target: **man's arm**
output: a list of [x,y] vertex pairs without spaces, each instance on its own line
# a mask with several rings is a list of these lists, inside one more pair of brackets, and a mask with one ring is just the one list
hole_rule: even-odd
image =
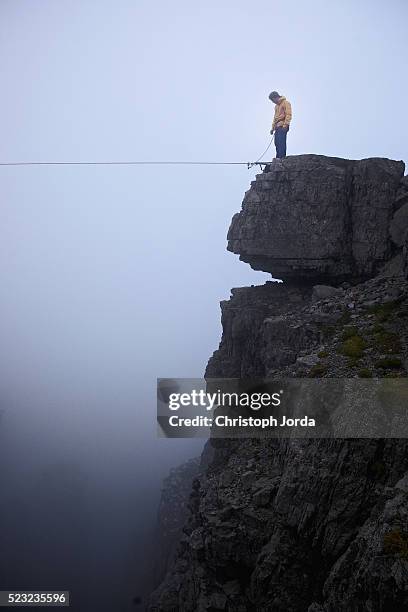
[[277,108],[275,105],[274,115],[273,122],[272,120],[272,125],[270,133],[271,133],[272,135],[275,130],[276,125],[277,121]]
[[292,110],[290,102],[287,99],[285,102],[285,117],[283,126],[284,128],[288,128],[290,124],[290,122],[292,118]]

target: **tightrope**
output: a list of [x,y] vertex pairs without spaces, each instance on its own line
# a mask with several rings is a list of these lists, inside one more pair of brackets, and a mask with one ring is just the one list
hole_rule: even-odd
[[260,157],[254,162],[232,161],[175,161],[167,160],[163,161],[151,160],[134,160],[112,161],[26,161],[4,162],[0,162],[0,166],[121,166],[144,165],[246,165],[248,169],[255,165],[264,165],[270,162],[260,162],[261,159],[269,149],[273,140],[273,136],[267,147]]
[[189,164],[198,165],[245,165],[251,162],[230,162],[196,161],[58,161],[60,162],[52,161],[21,161],[19,162],[0,162],[0,166],[34,166],[47,165],[45,166],[54,165],[147,165],[168,164],[191,165]]
[[241,162],[229,161],[225,162],[221,161],[158,161],[153,161],[57,161],[28,161],[6,162],[0,162],[0,166],[91,166],[122,165],[120,166],[133,165],[245,165],[249,167],[255,164],[263,164],[269,162]]

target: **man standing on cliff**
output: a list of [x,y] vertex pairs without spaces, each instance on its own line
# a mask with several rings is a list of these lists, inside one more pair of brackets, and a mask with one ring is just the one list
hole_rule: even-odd
[[275,111],[272,125],[271,134],[275,132],[275,136],[276,158],[282,158],[286,157],[286,144],[287,134],[292,116],[292,111],[290,102],[286,98],[275,91],[271,91],[269,98],[275,105]]

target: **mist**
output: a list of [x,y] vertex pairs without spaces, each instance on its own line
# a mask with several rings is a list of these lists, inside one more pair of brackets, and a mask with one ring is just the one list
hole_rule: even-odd
[[[74,166],[0,167],[1,202],[0,291],[0,473],[2,488],[0,507],[0,589],[70,589],[73,610],[127,612],[134,596],[145,595],[151,544],[162,479],[171,467],[202,452],[203,440],[157,439],[155,413],[156,377],[202,377],[208,358],[217,347],[221,333],[219,301],[228,298],[231,287],[263,283],[269,275],[254,272],[225,249],[227,227],[257,171],[243,166]],[[405,68],[405,3],[297,2],[278,8],[263,0],[255,6],[242,2],[179,3],[62,1],[1,0],[0,40],[2,80],[0,161],[172,160],[253,161],[268,144],[272,109],[267,97],[272,88],[283,92],[293,103],[294,119],[288,139],[290,154],[310,152],[349,157],[381,156],[406,158],[406,143],[392,130],[377,131],[384,109],[384,93],[398,88],[399,107],[408,101],[407,84],[401,81]],[[356,137],[339,122],[352,95],[366,111]],[[399,131],[407,128],[407,117],[399,116]],[[373,33],[382,22],[381,38]]]
[[[213,198],[211,180],[200,190],[201,214],[188,215],[172,202],[164,202],[159,213],[156,203],[163,199],[163,178],[170,193],[186,189],[193,193],[202,175],[185,178],[183,171],[160,171],[161,181],[154,181],[156,171],[146,170],[136,178],[133,171],[113,169],[110,182],[103,171],[59,170],[51,185],[30,168],[28,181],[20,184],[10,171],[8,199],[2,211],[11,241],[2,244],[1,271],[4,285],[0,326],[3,348],[1,356],[3,415],[0,430],[0,462],[3,487],[2,506],[2,550],[6,552],[1,569],[2,584],[8,588],[71,588],[73,600],[83,610],[121,609],[145,587],[145,573],[162,479],[171,467],[201,452],[203,440],[165,440],[156,438],[155,385],[157,376],[202,376],[207,359],[219,342],[219,298],[229,296],[222,285],[223,273],[215,276],[210,266],[215,232],[222,254],[226,227],[220,230],[204,205],[204,190],[209,201]],[[81,177],[80,187],[93,195],[74,197],[71,190]],[[235,277],[242,283],[254,280],[251,273]],[[190,219],[189,223],[171,223],[171,218]],[[233,257],[226,257],[227,266],[235,263]],[[129,186],[133,179],[137,196]],[[212,311],[211,327],[207,313]]]

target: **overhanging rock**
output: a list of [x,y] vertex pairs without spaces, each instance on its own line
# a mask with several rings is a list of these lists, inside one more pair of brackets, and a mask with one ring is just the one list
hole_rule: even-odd
[[234,216],[228,234],[228,250],[240,255],[240,259],[250,264],[253,269],[269,272],[276,278],[301,282],[329,282],[335,284],[347,280],[361,280],[371,277],[390,258],[392,249],[389,228],[394,211],[394,205],[405,167],[403,162],[379,158],[373,158],[356,161],[316,155],[300,155],[286,158],[281,161],[274,160],[252,183],[244,198],[241,211]]

